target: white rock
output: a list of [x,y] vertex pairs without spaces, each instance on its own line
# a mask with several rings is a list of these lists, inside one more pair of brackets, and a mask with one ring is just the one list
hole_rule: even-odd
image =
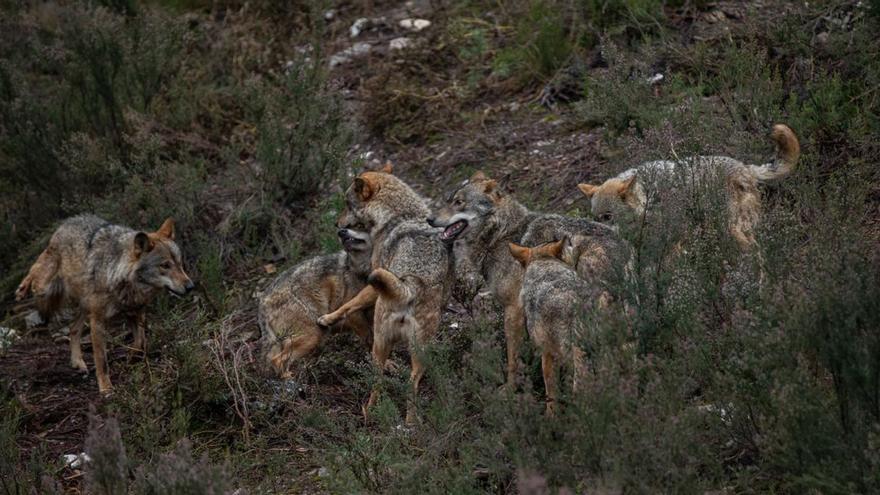
[[77,454],[70,454],[62,455],[62,462],[64,463],[65,467],[69,467],[73,469],[79,469],[86,463],[90,462],[91,458],[84,452]]
[[647,79],[647,84],[652,85],[656,84],[660,82],[664,79],[664,75],[660,73],[657,73]]
[[368,42],[360,42],[330,57],[329,62],[330,67],[333,67],[350,62],[355,57],[363,55],[371,51],[372,47]]
[[366,18],[359,18],[354,22],[350,28],[350,37],[354,38],[360,35],[362,31],[366,28],[370,20]]
[[418,32],[430,26],[431,22],[425,19],[415,19],[407,18],[409,19],[404,19],[399,22],[399,25],[404,28],[413,31]]
[[333,8],[329,10],[325,11],[323,15],[325,20],[329,21],[335,18],[336,12]]
[[7,327],[0,327],[0,351],[4,350],[12,345],[18,337],[17,333],[14,329]]
[[412,42],[409,38],[404,37],[401,37],[390,40],[389,47],[392,50],[400,50],[411,46]]
[[453,329],[457,329],[459,328],[459,324],[458,322],[454,322],[449,325],[449,328]]

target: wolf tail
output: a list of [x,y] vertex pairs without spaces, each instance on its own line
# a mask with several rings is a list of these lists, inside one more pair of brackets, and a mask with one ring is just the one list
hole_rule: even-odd
[[749,165],[751,172],[755,175],[758,180],[763,182],[783,178],[789,175],[795,168],[800,155],[800,145],[797,137],[789,127],[783,124],[777,124],[773,126],[770,137],[776,143],[776,157],[772,162],[761,165]]
[[386,269],[378,268],[373,271],[368,277],[367,282],[378,292],[380,296],[396,303],[405,304],[412,300],[412,291],[404,281]]
[[65,298],[65,284],[58,272],[59,268],[59,261],[55,255],[48,249],[42,252],[35,263],[31,267],[27,275],[18,286],[15,296],[17,301],[21,301],[33,294],[37,308],[43,316],[50,316],[60,308]]

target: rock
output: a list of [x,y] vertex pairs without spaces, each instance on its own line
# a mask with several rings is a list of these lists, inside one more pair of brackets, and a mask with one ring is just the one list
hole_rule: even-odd
[[412,45],[412,40],[408,38],[404,37],[401,37],[390,40],[389,47],[391,51],[397,50],[401,50],[406,48]]
[[419,32],[428,27],[433,23],[425,19],[414,19],[408,18],[400,21],[399,25],[404,28],[415,32]]
[[324,19],[328,21],[330,21],[334,19],[336,15],[336,11],[333,9],[328,9],[330,10],[325,11],[323,15]]
[[365,30],[369,23],[369,19],[365,18],[359,18],[354,22],[350,28],[350,37],[354,38],[359,36],[363,30]]
[[659,83],[664,79],[664,75],[660,73],[657,73],[647,79],[647,83],[650,85],[658,84]]
[[273,274],[277,272],[277,268],[275,264],[271,263],[264,265],[263,269],[264,269],[265,273],[269,274]]
[[84,452],[78,454],[68,454],[62,455],[62,462],[65,467],[69,467],[72,469],[78,469],[82,468],[85,463],[91,462],[91,458]]
[[18,338],[17,332],[13,329],[8,327],[0,327],[0,352],[10,347]]
[[343,64],[350,62],[354,58],[369,53],[372,47],[368,42],[360,42],[330,57],[329,64],[331,68]]

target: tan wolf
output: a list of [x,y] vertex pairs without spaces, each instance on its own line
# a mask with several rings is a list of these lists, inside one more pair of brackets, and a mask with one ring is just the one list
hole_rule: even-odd
[[640,216],[644,214],[648,199],[647,183],[662,177],[672,176],[677,170],[690,169],[683,173],[690,178],[696,170],[698,179],[707,179],[702,176],[712,172],[722,173],[727,194],[729,231],[742,250],[749,250],[755,243],[755,226],[760,218],[761,204],[758,183],[785,178],[795,169],[800,153],[799,141],[793,131],[787,125],[775,124],[769,137],[776,143],[776,157],[772,162],[761,165],[750,165],[730,157],[718,156],[698,156],[676,161],[661,160],[644,163],[637,167],[629,169],[597,186],[583,183],[577,186],[591,201],[591,213],[594,218],[604,223],[618,223],[630,213]]
[[[344,250],[337,253],[308,259],[287,270],[277,277],[259,296],[258,320],[261,326],[264,355],[267,362],[281,378],[290,377],[289,368],[292,363],[313,352],[323,341],[327,332],[315,322],[322,315],[336,309],[359,293],[367,284],[367,278],[371,270],[372,243],[366,227],[362,225],[345,225],[338,230],[338,235]],[[363,311],[353,312],[339,325],[342,329],[353,331],[366,343],[371,341],[372,307]]]
[[553,414],[557,401],[557,368],[564,363],[573,365],[574,373],[573,385],[576,390],[578,380],[582,379],[586,371],[586,356],[585,347],[590,341],[590,322],[595,323],[595,310],[599,309],[602,290],[579,276],[563,259],[568,238],[531,248],[509,243],[510,254],[525,268],[520,296],[526,317],[526,325],[531,338],[541,352],[542,372],[545,385],[547,414]]
[[[373,242],[372,265],[373,270],[368,279],[368,286],[350,301],[335,311],[321,317],[318,322],[323,326],[333,325],[357,311],[375,304],[374,315],[372,356],[377,369],[382,370],[395,344],[404,340],[409,346],[411,357],[411,374],[412,398],[407,408],[407,422],[411,423],[416,419],[413,401],[416,397],[425,366],[418,349],[429,341],[438,330],[441,312],[449,296],[453,280],[452,258],[449,246],[440,241],[438,229],[430,228],[426,222],[430,212],[426,201],[397,177],[384,172],[365,172],[356,177],[345,194],[346,207],[338,219],[338,226],[361,221],[371,226],[370,235]],[[378,398],[378,389],[374,388],[364,408],[365,417]]]
[[16,299],[21,300],[33,294],[41,311],[49,316],[63,305],[72,305],[78,314],[70,328],[71,366],[86,373],[87,368],[82,356],[80,339],[83,326],[88,317],[99,391],[107,394],[112,388],[106,356],[105,337],[106,328],[112,317],[123,316],[130,318],[135,325],[132,349],[145,352],[146,307],[157,294],[164,290],[181,297],[194,288],[194,284],[184,271],[180,250],[174,240],[174,221],[168,218],[157,231],[148,233],[113,224],[93,215],[83,215],[66,219],[55,232],[49,242],[16,291]]
[[507,345],[507,383],[510,387],[515,383],[518,366],[519,347],[525,328],[525,318],[520,297],[524,268],[510,256],[509,243],[532,246],[570,236],[572,241],[564,256],[571,257],[579,275],[586,279],[601,283],[608,280],[615,270],[624,266],[628,248],[617,236],[611,227],[585,219],[533,212],[502,191],[496,181],[478,171],[449,196],[446,206],[439,209],[429,221],[433,225],[444,229],[440,235],[442,241],[455,244],[455,263],[464,263],[478,270],[495,298],[504,307],[504,328]]

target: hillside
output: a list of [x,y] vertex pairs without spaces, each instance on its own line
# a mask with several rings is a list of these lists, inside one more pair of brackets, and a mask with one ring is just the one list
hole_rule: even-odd
[[[880,90],[880,2],[588,0],[299,2],[175,0],[50,1],[0,4],[0,470],[4,492],[127,493],[875,493],[880,490]],[[633,248],[632,277],[614,281],[623,309],[603,323],[584,392],[564,395],[559,416],[544,417],[540,358],[529,344],[522,346],[523,379],[515,391],[502,389],[506,359],[500,309],[483,289],[460,286],[446,308],[437,340],[423,353],[430,364],[419,399],[420,423],[403,427],[408,366],[376,377],[364,347],[352,335],[336,334],[287,381],[268,378],[260,357],[255,295],[285,269],[312,256],[339,251],[335,222],[353,175],[391,161],[396,174],[439,207],[463,180],[481,169],[531,210],[590,217],[590,205],[577,183],[597,183],[643,161],[720,154],[763,164],[775,154],[768,134],[773,123],[789,124],[801,141],[801,157],[791,178],[761,186],[763,212],[755,256],[742,255],[726,235],[724,208],[714,191],[682,195],[655,208],[650,220],[620,231]],[[149,308],[148,357],[129,358],[130,328],[119,329],[110,340],[114,394],[100,396],[93,372],[83,377],[68,366],[69,319],[36,322],[33,301],[14,302],[14,290],[63,218],[91,211],[113,222],[153,231],[173,216],[186,269],[199,288],[185,299],[162,296]],[[377,379],[385,392],[367,425],[360,408]],[[71,465],[63,456],[85,453],[92,462]],[[393,360],[409,363],[401,349]]]

